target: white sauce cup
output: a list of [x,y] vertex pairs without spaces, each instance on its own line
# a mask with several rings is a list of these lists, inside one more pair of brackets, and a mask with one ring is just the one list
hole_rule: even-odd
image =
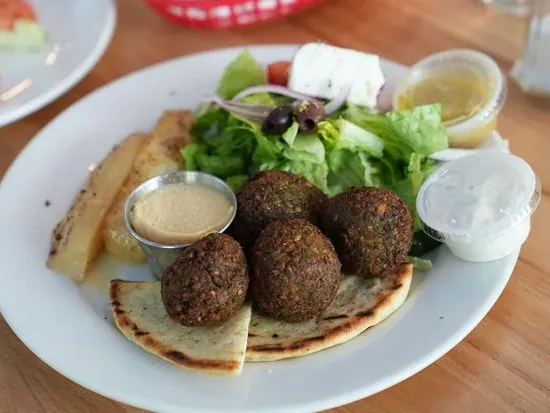
[[464,260],[474,262],[485,262],[497,260],[518,251],[529,235],[531,215],[537,207],[541,197],[541,184],[529,164],[517,156],[495,151],[483,151],[442,165],[424,182],[417,196],[417,212],[423,224],[423,230],[431,237],[446,244],[454,255]]

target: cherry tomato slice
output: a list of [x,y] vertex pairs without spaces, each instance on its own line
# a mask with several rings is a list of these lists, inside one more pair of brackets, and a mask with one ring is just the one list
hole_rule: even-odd
[[31,20],[35,21],[36,19],[36,15],[33,9],[30,5],[23,1],[17,1],[14,10],[15,18],[22,18]]
[[287,86],[288,82],[289,73],[291,65],[291,61],[279,61],[271,64],[267,67],[267,71],[268,83],[283,86]]

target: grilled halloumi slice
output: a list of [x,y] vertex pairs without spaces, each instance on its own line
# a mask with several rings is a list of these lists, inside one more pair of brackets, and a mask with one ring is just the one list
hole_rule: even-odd
[[91,173],[87,181],[75,199],[64,217],[59,221],[52,234],[51,249],[47,264],[49,268],[72,277],[75,281],[83,281],[88,269],[103,248],[102,227],[106,216],[131,170],[136,155],[143,145],[144,140],[142,135],[131,135],[119,144]]

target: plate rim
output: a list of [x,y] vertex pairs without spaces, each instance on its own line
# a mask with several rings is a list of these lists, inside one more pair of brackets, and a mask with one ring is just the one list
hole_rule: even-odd
[[[436,350],[431,352],[410,367],[376,382],[339,395],[331,396],[311,402],[306,402],[295,404],[290,408],[286,406],[269,408],[261,411],[269,413],[299,411],[321,410],[344,405],[375,394],[391,387],[414,375],[436,361],[456,346],[476,327],[492,308],[506,286],[512,274],[519,255],[518,250],[514,255],[514,262],[508,275],[499,278],[499,282],[476,312],[476,316],[471,318],[469,323],[464,323],[461,328],[439,345]],[[108,88],[115,83],[139,74],[145,71],[154,70],[160,66],[169,65],[183,59],[220,52],[235,53],[245,48],[255,49],[270,48],[296,48],[300,44],[288,43],[281,44],[249,44],[223,48],[210,48],[197,53],[192,53],[168,59],[136,70],[110,81],[74,102],[51,120],[40,130],[18,155],[7,169],[0,183],[0,200],[3,195],[4,182],[6,177],[11,176],[13,170],[25,155],[26,151],[33,147],[44,132],[63,115],[88,99]],[[128,398],[114,391],[110,393],[96,387],[94,383],[88,384],[64,368],[49,362],[49,358],[22,338],[21,331],[8,319],[4,317],[6,323],[22,343],[51,368],[75,383],[93,392],[108,398],[128,405],[151,410],[159,410],[159,404],[153,405],[156,400],[139,397]],[[207,412],[244,411],[249,412],[256,411],[249,407],[245,409],[240,408],[218,409],[206,408],[201,410]],[[162,411],[173,412],[192,411],[190,407],[182,406],[172,407],[164,405]],[[390,64],[404,66],[400,63],[380,57]],[[0,313],[4,314],[2,301],[0,303]]]
[[7,126],[32,114],[42,109],[46,106],[65,94],[75,86],[87,75],[92,71],[103,56],[107,50],[112,40],[116,28],[118,15],[114,0],[104,0],[107,7],[107,17],[101,32],[94,47],[83,61],[72,70],[60,83],[49,89],[45,92],[25,102],[21,105],[10,111],[4,114],[0,113],[0,127]]

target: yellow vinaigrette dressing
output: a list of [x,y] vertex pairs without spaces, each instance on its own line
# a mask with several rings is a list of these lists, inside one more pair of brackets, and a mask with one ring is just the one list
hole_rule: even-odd
[[447,128],[450,147],[461,148],[476,148],[485,142],[495,130],[498,116],[506,96],[506,81],[498,65],[488,56],[474,50],[454,49],[430,55],[412,66],[407,76],[401,80],[393,98],[393,105],[396,110],[407,110],[417,106],[440,103],[442,121]]
[[405,95],[400,96],[400,105],[404,109],[409,109],[415,106],[437,103],[442,104],[442,120],[445,125],[453,124],[466,119],[478,112],[487,100],[488,93],[488,89],[487,85],[483,85],[477,77],[465,74],[446,74],[429,77],[422,80],[415,85],[411,86]]
[[[480,78],[472,74],[461,73],[459,74],[446,74],[430,76],[409,87],[398,99],[399,108],[405,110],[417,106],[436,103],[440,103],[442,120],[446,127],[458,124],[477,114],[483,107],[489,98],[492,91],[491,84],[484,83]],[[484,123],[464,133],[451,136],[451,146],[458,147],[476,147],[488,137],[496,127],[496,113]]]

